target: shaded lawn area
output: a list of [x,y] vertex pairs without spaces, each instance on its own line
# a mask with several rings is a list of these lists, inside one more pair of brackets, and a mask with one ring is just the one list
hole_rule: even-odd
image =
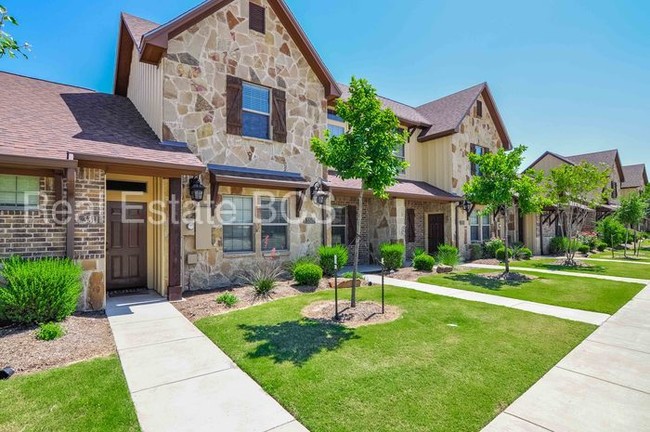
[[[303,295],[197,321],[196,325],[312,432],[353,431],[357,432],[398,431],[478,431],[504,409],[596,328],[595,326],[484,304],[443,297],[401,288],[386,287],[386,302],[403,308],[403,317],[393,322],[350,329],[328,322],[306,319],[300,313],[303,307],[315,301],[334,298],[332,291]],[[359,288],[359,300],[380,300],[380,288]]]
[[613,314],[635,296],[638,292],[644,288],[643,284],[620,282],[532,272],[519,272],[535,277],[532,281],[503,281],[488,279],[478,275],[488,273],[494,273],[494,270],[475,269],[471,271],[447,274],[433,275],[419,278],[418,281],[435,285],[495,295],[576,309]]
[[[586,260],[582,262],[590,266],[588,267],[572,267],[555,264],[556,258],[545,258],[543,259],[534,259],[526,261],[515,261],[511,262],[511,268],[536,268],[550,270],[556,270],[580,273],[598,274],[603,275],[633,278],[644,279],[650,279],[650,266],[641,265],[630,263],[590,261]],[[575,257],[580,262],[580,256]]]
[[22,376],[15,376],[6,381],[0,381],[0,399],[3,403],[0,409],[0,431],[139,431],[140,429],[119,361],[115,356],[81,362],[70,366]]

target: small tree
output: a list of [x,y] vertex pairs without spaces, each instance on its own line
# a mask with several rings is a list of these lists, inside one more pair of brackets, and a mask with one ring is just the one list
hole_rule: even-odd
[[526,146],[519,146],[507,154],[502,148],[495,153],[475,154],[469,154],[470,161],[477,165],[479,174],[473,177],[464,185],[463,189],[466,199],[473,203],[485,206],[481,214],[493,214],[499,212],[503,215],[503,236],[506,252],[504,256],[505,269],[504,277],[510,272],[508,250],[507,226],[508,220],[508,210],[517,205],[521,213],[537,213],[544,207],[544,200],[541,187],[542,174],[534,170],[528,171],[522,175],[518,174],[523,158],[523,154],[526,150]]
[[30,47],[28,43],[20,44],[8,33],[3,30],[6,23],[10,23],[17,26],[19,24],[14,17],[8,14],[7,10],[4,6],[0,5],[0,59],[5,55],[9,55],[10,58],[15,58],[16,54],[20,54],[26,58],[27,58],[25,51],[29,51]]
[[622,198],[620,202],[620,205],[615,214],[617,219],[628,228],[625,233],[625,240],[624,255],[627,259],[627,246],[629,238],[629,231],[630,229],[634,230],[634,242],[633,247],[634,253],[636,253],[637,245],[637,231],[639,226],[646,216],[647,206],[647,202],[637,193],[633,193]]
[[624,226],[618,219],[613,216],[608,216],[597,223],[596,230],[601,240],[612,247],[612,258],[614,258],[614,248],[625,241],[625,237],[627,229]]
[[353,78],[350,85],[350,96],[348,100],[338,99],[336,105],[336,113],[348,124],[348,131],[338,136],[332,136],[326,131],[324,140],[317,137],[312,138],[311,148],[320,163],[335,170],[342,179],[360,179],[362,185],[358,199],[357,236],[354,249],[351,306],[356,307],[356,290],[364,191],[371,191],[377,197],[385,200],[388,196],[386,189],[396,183],[398,174],[409,166],[395,155],[395,151],[408,140],[408,132],[399,130],[399,120],[389,108],[383,109],[374,88],[367,80]]

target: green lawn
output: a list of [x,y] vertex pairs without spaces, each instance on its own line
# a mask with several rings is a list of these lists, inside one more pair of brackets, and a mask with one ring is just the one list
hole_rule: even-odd
[[[332,290],[280,300],[243,310],[199,320],[196,325],[312,432],[445,431],[478,431],[527,389],[564,356],[594,330],[594,326],[491,305],[443,297],[401,288],[387,287],[386,302],[403,308],[403,317],[390,323],[351,329],[330,323],[302,318],[300,309],[314,301],[333,298]],[[359,298],[379,300],[379,288],[359,288]]]
[[419,282],[518,299],[553,305],[598,312],[612,314],[629,301],[645,286],[641,284],[628,283],[531,272],[521,272],[536,277],[533,281],[517,282],[509,282],[486,279],[478,275],[482,273],[494,273],[494,270],[477,269],[472,271],[427,276],[419,278]]
[[[614,258],[612,258],[611,250],[609,251],[600,252],[590,255],[591,258],[614,259],[617,260],[626,260],[622,250],[614,250]],[[628,253],[628,257],[627,259],[631,261],[650,262],[650,252],[645,251],[641,251],[638,257],[634,255],[631,249]]]
[[118,359],[113,356],[82,362],[69,366],[23,376],[15,376],[6,381],[0,381],[0,400],[2,404],[0,411],[0,432],[17,431],[139,431],[139,426],[135,412]]
[[[544,258],[542,259],[534,259],[526,261],[515,261],[511,262],[511,268],[534,268],[550,270],[557,270],[581,273],[598,274],[603,275],[643,279],[650,279],[650,266],[631,263],[608,262],[594,261],[582,261],[591,267],[573,267],[558,265],[554,263],[558,260],[554,258]],[[575,258],[580,260],[579,256]]]

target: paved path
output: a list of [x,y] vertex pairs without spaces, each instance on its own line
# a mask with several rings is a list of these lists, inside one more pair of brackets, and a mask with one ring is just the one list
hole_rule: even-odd
[[[542,269],[522,267],[516,267],[511,264],[511,270],[515,270],[530,272],[534,272],[579,277],[590,278],[623,282],[637,283],[646,285],[650,284],[650,280],[634,278],[612,276],[606,275],[592,274],[568,271],[562,271]],[[462,267],[469,268],[479,268],[500,270],[504,270],[504,267],[499,265],[475,264],[468,263],[466,264],[462,264]]]
[[[433,294],[507,307],[571,320],[583,322],[591,324],[600,325],[610,317],[608,314],[586,311],[538,303],[505,297],[468,291],[463,290],[416,282],[390,278],[385,278],[385,284],[400,287],[408,288]],[[374,284],[381,284],[381,277],[374,275],[366,275],[366,278]]]
[[486,427],[482,432],[615,432],[650,431],[650,284],[631,301],[614,315],[568,355]]
[[650,262],[645,261],[627,260],[616,259],[596,258],[586,258],[582,257],[584,258],[578,258],[581,260],[593,261],[608,262],[620,263],[631,264],[650,265]]
[[109,298],[106,310],[121,362],[142,430],[158,432],[203,431],[236,432],[303,432],[308,431],[270,396],[251,378],[241,370],[211,341],[170,304],[154,293],[141,295]]

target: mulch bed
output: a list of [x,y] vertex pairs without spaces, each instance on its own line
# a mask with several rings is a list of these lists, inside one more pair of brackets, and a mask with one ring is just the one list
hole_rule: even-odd
[[594,267],[591,265],[578,260],[577,258],[575,261],[575,265],[566,265],[566,258],[562,258],[557,260],[552,264],[554,265],[561,266],[565,266],[569,268],[589,268]]
[[525,282],[534,280],[539,277],[513,272],[506,274],[502,272],[497,273],[478,273],[477,276],[482,277],[486,279],[503,281],[520,282]]
[[[323,289],[327,289],[327,280],[323,279],[319,287],[297,285],[292,281],[280,281],[269,295],[264,297],[260,297],[255,293],[255,289],[249,285],[210,290],[190,291],[183,292],[183,301],[171,303],[187,318],[193,322],[205,317],[221,314],[265,303],[279,299],[317,291]],[[239,301],[232,307],[217,303],[216,298],[220,295],[229,291],[236,296]]]
[[472,264],[492,265],[497,265],[501,264],[501,261],[498,260],[493,258],[492,259],[488,258],[484,259],[475,260],[470,262]]
[[19,374],[28,373],[66,365],[100,356],[106,356],[116,352],[114,343],[107,317],[102,311],[91,313],[79,313],[69,317],[61,324],[67,333],[62,337],[52,341],[43,341],[36,339],[35,334],[36,326],[11,326],[0,328],[0,368],[10,366]]
[[430,272],[422,271],[418,271],[411,267],[405,267],[393,272],[387,273],[386,272],[385,277],[409,281],[417,281],[421,277],[426,276],[430,276],[436,274],[435,271]]
[[305,307],[300,313],[307,318],[341,324],[350,328],[355,328],[367,325],[380,324],[390,322],[396,320],[401,317],[402,311],[399,307],[391,305],[385,305],[385,313],[381,315],[381,304],[370,301],[365,301],[357,302],[356,308],[351,308],[350,301],[339,301],[338,305],[339,309],[339,321],[334,321],[335,311],[335,306],[334,301],[317,301]]

